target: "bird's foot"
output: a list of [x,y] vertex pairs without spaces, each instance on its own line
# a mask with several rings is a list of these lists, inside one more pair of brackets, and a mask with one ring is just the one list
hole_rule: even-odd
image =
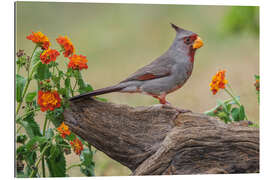
[[181,109],[177,107],[171,105],[170,103],[166,102],[166,104],[162,104],[162,107],[165,108],[172,108],[176,110],[180,113],[184,113],[193,112],[191,110],[183,109]]

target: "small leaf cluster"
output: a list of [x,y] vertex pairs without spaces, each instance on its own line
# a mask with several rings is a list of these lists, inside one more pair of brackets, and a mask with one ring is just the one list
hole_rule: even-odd
[[[225,123],[236,122],[243,120],[245,120],[246,116],[245,110],[243,105],[237,106],[237,102],[234,101],[234,99],[229,99],[231,100],[223,101],[225,102],[218,100],[217,102],[217,106],[214,108],[204,113],[207,114],[207,115],[217,117],[224,121]],[[235,98],[239,99],[238,100],[239,102],[240,98],[239,96]]]

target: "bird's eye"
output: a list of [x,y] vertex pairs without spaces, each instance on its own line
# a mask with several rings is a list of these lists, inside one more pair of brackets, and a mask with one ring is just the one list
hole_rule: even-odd
[[189,37],[187,37],[184,42],[187,44],[190,44],[191,40]]

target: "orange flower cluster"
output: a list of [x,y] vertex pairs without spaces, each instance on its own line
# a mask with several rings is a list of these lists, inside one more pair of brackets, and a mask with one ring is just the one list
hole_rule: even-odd
[[87,69],[88,67],[86,63],[89,61],[86,58],[86,56],[78,55],[75,54],[73,55],[70,57],[69,56],[70,61],[68,65],[68,67],[73,69],[73,70],[77,69],[81,70],[83,69]]
[[225,79],[225,72],[227,71],[223,70],[220,70],[222,71],[218,71],[217,74],[212,77],[212,82],[209,84],[210,88],[210,89],[214,95],[220,90],[218,89],[224,89],[226,84],[229,82]]
[[49,49],[44,51],[40,54],[40,58],[43,64],[48,64],[52,61],[55,61],[58,55],[59,57],[60,53],[56,50],[52,49]]
[[29,40],[33,40],[31,41],[37,44],[43,48],[43,49],[47,50],[49,48],[50,44],[50,42],[47,36],[45,36],[42,32],[38,31],[39,32],[31,32],[33,33],[26,37]]
[[71,145],[74,151],[77,155],[80,155],[82,150],[83,150],[83,146],[81,141],[76,137],[73,141],[70,142]]
[[74,47],[70,40],[65,36],[65,37],[60,36],[56,39],[58,43],[59,45],[60,43],[60,45],[64,50],[63,55],[64,53],[64,57],[68,57],[74,53]]
[[39,92],[38,90],[38,102],[37,102],[40,107],[42,112],[49,110],[53,111],[55,108],[59,108],[61,105],[61,100],[59,95],[57,91],[44,91],[40,90]]
[[[81,141],[76,137],[75,138],[75,139],[69,142],[72,147],[72,148],[77,155],[80,155],[82,150],[83,150],[83,145]],[[60,134],[62,138],[66,138],[66,136],[70,136],[71,135],[71,131],[70,131],[68,126],[64,124],[66,123],[63,122],[62,123],[57,129],[57,130]]]
[[62,123],[57,129],[60,134],[62,138],[66,138],[65,137],[70,135],[71,133],[71,131],[70,131],[68,126],[64,124],[66,123],[63,122]]

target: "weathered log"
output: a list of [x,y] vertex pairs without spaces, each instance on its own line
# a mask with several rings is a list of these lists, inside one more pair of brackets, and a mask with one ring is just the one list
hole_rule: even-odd
[[143,107],[132,107],[110,103],[102,102],[93,99],[86,98],[71,102],[71,103],[64,113],[65,121],[72,131],[80,136],[99,150],[103,152],[113,159],[128,167],[132,171],[132,175],[150,175],[173,174],[195,174],[218,173],[252,173],[259,172],[259,130],[256,128],[242,126],[238,124],[226,124],[215,118],[197,113],[180,113],[173,108],[157,106]]

